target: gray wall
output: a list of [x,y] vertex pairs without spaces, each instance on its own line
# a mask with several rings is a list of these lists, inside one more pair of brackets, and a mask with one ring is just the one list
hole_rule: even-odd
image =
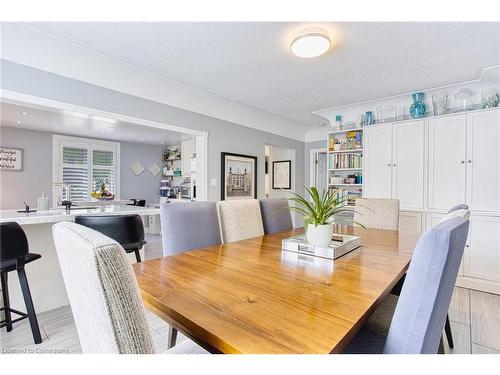
[[52,196],[52,134],[8,127],[0,126],[0,142],[2,146],[9,146],[23,149],[23,170],[18,172],[14,171],[0,171],[0,209],[23,208],[24,206],[23,201],[35,209],[37,205],[36,198],[40,196],[43,190],[50,200]]
[[[0,209],[23,208],[23,201],[35,208],[37,204],[36,198],[44,191],[52,204],[52,133],[1,126],[0,131],[0,141],[2,145],[20,148],[24,149],[23,160],[23,170],[19,172],[9,171],[0,171]],[[145,170],[137,177],[129,167],[132,162],[139,160],[146,169],[155,161],[161,167],[161,158],[163,147],[159,146],[121,142],[120,176],[121,190],[120,194],[122,199],[135,198],[142,198],[150,202],[157,202],[161,175],[153,176],[149,171]]]
[[[2,60],[2,88],[18,92],[97,109],[192,129],[208,131],[209,135],[208,140],[208,178],[218,178],[218,187],[208,187],[209,200],[220,200],[221,151],[253,155],[258,157],[258,197],[264,197],[264,148],[266,143],[286,148],[296,149],[296,181],[304,181],[304,143],[298,141],[224,121],[122,93],[53,74],[11,62]],[[297,189],[300,194],[304,191],[299,185]]]

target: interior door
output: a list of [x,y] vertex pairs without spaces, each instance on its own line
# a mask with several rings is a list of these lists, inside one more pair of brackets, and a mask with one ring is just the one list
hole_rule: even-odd
[[500,217],[471,215],[469,234],[469,239],[465,249],[464,260],[464,276],[479,278],[496,282],[500,282]]
[[476,210],[496,212],[500,211],[500,110],[495,110],[486,112],[470,114],[467,115],[467,201],[470,209]]
[[314,154],[315,156],[315,163],[314,182],[314,186],[321,192],[327,189],[327,152],[319,152]]
[[465,181],[466,159],[466,115],[453,115],[429,120],[429,161],[428,208],[433,209],[446,210],[457,204],[465,202]]
[[404,123],[400,123],[394,126],[393,140],[393,182],[392,197],[400,200],[400,205],[401,209],[423,209],[424,199],[424,120],[419,121],[413,121]]
[[373,198],[391,198],[392,190],[392,125],[379,125],[371,127],[364,127],[364,133],[365,141],[363,163],[364,161],[363,188],[363,196]]

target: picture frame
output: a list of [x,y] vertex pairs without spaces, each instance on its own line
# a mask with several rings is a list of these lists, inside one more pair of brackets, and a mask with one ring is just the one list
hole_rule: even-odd
[[19,172],[23,171],[23,158],[24,150],[20,148],[5,146],[0,146],[0,170],[5,171],[12,171]]
[[231,153],[225,152],[221,152],[221,200],[246,199],[257,199],[257,157],[255,156]]
[[272,187],[272,189],[280,189],[291,190],[291,160],[282,160],[280,161],[273,161]]

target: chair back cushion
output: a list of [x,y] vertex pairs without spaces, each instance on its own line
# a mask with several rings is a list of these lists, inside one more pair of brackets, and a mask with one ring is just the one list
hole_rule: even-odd
[[436,354],[437,352],[452,294],[465,245],[469,224],[469,220],[465,218],[453,218],[436,227],[432,228],[421,236],[414,251],[401,293],[392,319],[384,349],[384,353],[401,354]]
[[145,241],[144,225],[140,216],[136,214],[132,214],[130,215],[116,215],[112,216],[108,215],[99,216],[95,215],[83,216],[76,216],[75,223],[91,228],[115,240],[123,247],[127,249],[132,248],[141,248]]
[[269,199],[260,199],[259,202],[265,234],[269,234],[287,230],[293,229],[293,225],[289,209],[288,200],[285,198],[273,198]]
[[365,198],[357,198],[355,201],[355,206],[354,221],[363,225],[368,228],[372,228],[390,230],[398,230],[399,226],[399,200],[395,199]]
[[233,242],[264,235],[264,232],[259,202],[257,199],[242,199],[240,200],[228,200],[218,202],[218,207],[223,242],[225,243]]
[[0,224],[0,261],[5,262],[14,260],[27,255],[29,251],[28,241],[23,229],[17,222],[5,222]]
[[52,231],[58,257],[83,353],[124,353],[131,354],[154,353],[154,348],[137,282],[130,263],[122,247],[114,240],[92,229],[71,222],[62,222],[54,225]]
[[202,202],[166,203],[161,205],[160,213],[163,247],[163,255],[168,256],[194,249],[217,245],[221,244],[221,237],[216,205],[216,202],[204,201]]

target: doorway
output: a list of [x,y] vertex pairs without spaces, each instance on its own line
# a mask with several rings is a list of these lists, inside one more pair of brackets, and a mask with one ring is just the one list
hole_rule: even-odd
[[320,193],[327,189],[327,154],[326,149],[311,149],[310,152],[310,179],[309,184],[316,187]]

